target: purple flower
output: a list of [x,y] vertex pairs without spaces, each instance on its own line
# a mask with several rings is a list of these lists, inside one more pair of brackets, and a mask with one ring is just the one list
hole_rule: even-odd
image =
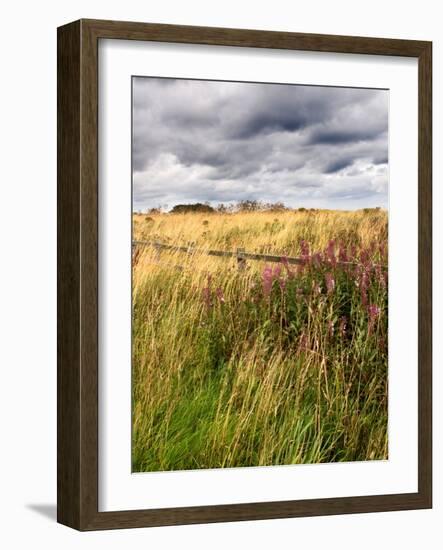
[[326,273],[325,276],[325,280],[328,294],[330,294],[334,291],[335,285],[335,281],[332,274],[330,273]]
[[367,293],[366,291],[362,289],[361,292],[361,300],[363,305],[366,306],[367,304]]
[[281,265],[277,265],[274,269],[272,275],[274,281],[275,278],[278,282],[281,290],[284,291],[286,287],[286,280],[282,275],[282,270]]
[[303,261],[303,263],[307,263],[311,260],[309,244],[304,240],[302,240],[300,244],[301,252],[301,258]]
[[367,272],[368,271],[362,271],[360,277],[358,284],[360,288],[362,305],[366,306],[367,304],[367,295],[369,284],[369,276]]
[[337,265],[336,264],[335,245],[335,240],[330,240],[328,244],[325,252],[327,257],[333,266]]
[[369,317],[371,320],[375,320],[380,314],[380,309],[377,305],[373,304],[372,304],[368,306],[368,311]]
[[206,287],[204,289],[203,287],[202,294],[203,300],[208,310],[209,309],[210,309],[212,305],[211,294],[210,288]]
[[387,271],[384,270],[381,265],[379,265],[379,264],[375,266],[375,272],[376,276],[379,281],[380,285],[384,288],[388,287],[387,286]]
[[294,273],[291,269],[287,258],[288,257],[284,256],[281,258],[281,262],[285,269],[287,273],[288,278],[291,279],[294,277]]
[[369,265],[370,261],[370,254],[368,249],[363,249],[360,254],[360,262],[366,267]]
[[281,276],[278,280],[280,287],[281,291],[284,292],[286,288],[286,279],[282,277]]
[[323,259],[322,253],[321,252],[317,252],[312,255],[312,263],[313,263],[315,267],[319,267],[322,263]]
[[272,267],[266,266],[263,271],[262,275],[263,291],[264,295],[267,297],[270,295],[272,287],[273,279]]
[[303,239],[300,243],[301,252],[302,256],[309,256],[310,254],[309,243],[308,243],[304,240]]
[[341,246],[339,250],[339,261],[345,263],[349,261],[347,251],[345,247]]
[[374,326],[381,312],[380,308],[376,305],[372,304],[368,306],[368,315],[369,319],[368,328],[368,335],[371,335],[373,331]]
[[223,292],[221,288],[219,286],[216,290],[216,295],[220,303],[225,303],[225,300]]

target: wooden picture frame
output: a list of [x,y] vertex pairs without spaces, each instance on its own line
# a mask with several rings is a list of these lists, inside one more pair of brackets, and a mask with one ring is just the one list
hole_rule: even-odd
[[[58,483],[58,522],[80,530],[92,530],[295,517],[428,508],[432,506],[431,330],[432,266],[431,230],[432,180],[432,46],[431,42],[372,38],[322,35],[93,20],[80,20],[58,28]],[[418,492],[412,493],[286,501],[105,512],[98,512],[98,170],[98,41],[103,38],[291,50],[414,57],[418,59],[419,114],[418,217],[419,222],[418,275],[419,286],[418,423]]]

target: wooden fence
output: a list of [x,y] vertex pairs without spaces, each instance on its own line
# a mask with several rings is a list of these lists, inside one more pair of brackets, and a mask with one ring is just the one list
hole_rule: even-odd
[[[191,242],[186,246],[172,245],[156,241],[148,241],[136,240],[132,242],[134,251],[139,246],[151,246],[155,248],[159,256],[162,250],[174,251],[189,254],[202,254],[211,256],[231,258],[236,258],[239,268],[245,268],[247,260],[255,260],[267,262],[281,263],[282,261],[286,263],[298,265],[306,263],[305,259],[297,257],[292,257],[277,255],[263,254],[246,252],[244,248],[239,248],[235,251],[206,250],[195,247],[195,243]],[[357,262],[345,262],[336,260],[337,265],[357,265]]]

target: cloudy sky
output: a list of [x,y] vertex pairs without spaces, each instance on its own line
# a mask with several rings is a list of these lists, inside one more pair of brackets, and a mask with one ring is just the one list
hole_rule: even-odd
[[255,199],[267,202],[283,201],[287,206],[350,209],[377,206],[388,207],[388,90],[378,90],[288,85],[188,80],[133,77],[133,206],[135,211],[161,206],[171,209],[175,204],[208,201],[214,205],[220,202],[229,203],[245,199]]

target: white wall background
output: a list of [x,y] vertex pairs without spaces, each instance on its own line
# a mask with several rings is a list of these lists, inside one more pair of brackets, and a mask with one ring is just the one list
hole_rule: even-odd
[[298,3],[293,0],[276,0],[260,3],[255,0],[230,0],[207,2],[200,0],[164,0],[155,3],[130,0],[79,0],[75,2],[19,1],[3,6],[1,42],[2,70],[0,113],[0,129],[2,158],[0,174],[0,241],[2,261],[0,271],[0,363],[1,367],[0,406],[2,448],[0,470],[1,543],[6,548],[96,548],[99,543],[109,548],[238,548],[301,547],[337,549],[440,548],[442,539],[443,489],[441,470],[443,455],[443,420],[441,359],[442,303],[441,286],[435,285],[434,433],[435,489],[434,510],[392,513],[191,526],[94,533],[78,533],[55,523],[56,478],[56,90],[56,27],[81,17],[291,31],[434,40],[434,202],[435,282],[442,278],[442,189],[442,152],[443,43],[439,3],[432,0],[393,2],[378,0],[359,2],[352,0],[316,0]]

